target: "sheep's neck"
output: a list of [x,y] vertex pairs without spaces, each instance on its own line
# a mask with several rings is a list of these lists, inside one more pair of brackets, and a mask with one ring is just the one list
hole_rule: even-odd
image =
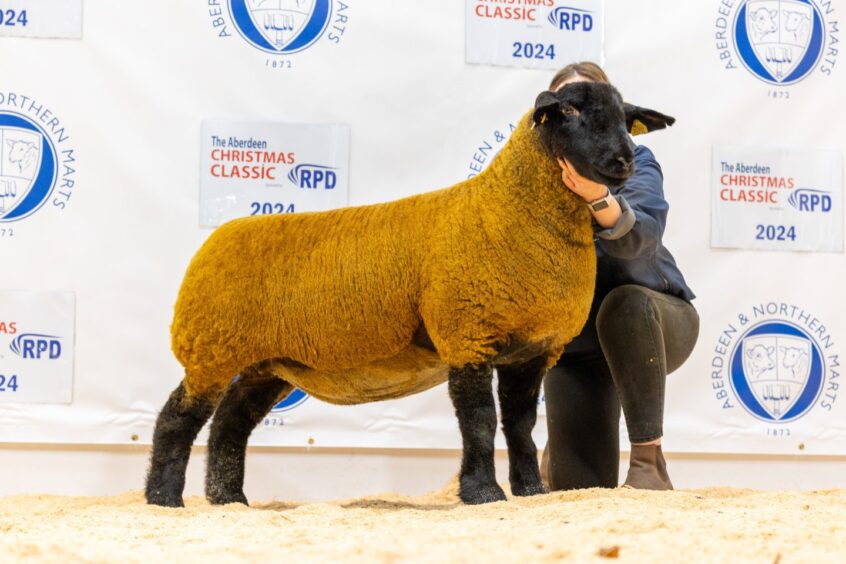
[[513,209],[524,212],[532,221],[552,224],[563,232],[572,233],[574,225],[590,225],[590,215],[582,199],[563,185],[560,166],[551,158],[542,145],[537,131],[531,127],[531,112],[523,117],[509,140],[482,176],[489,175],[494,179],[485,189],[495,193],[488,194],[495,200],[504,201]]

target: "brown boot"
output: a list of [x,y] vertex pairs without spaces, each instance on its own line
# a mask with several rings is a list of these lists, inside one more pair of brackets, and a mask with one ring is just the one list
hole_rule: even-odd
[[635,489],[658,490],[674,490],[667,472],[666,465],[660,445],[632,445],[629,470],[624,485]]
[[544,485],[551,491],[550,483],[549,478],[549,448],[548,444],[544,447],[543,451],[540,464],[540,470],[541,480]]

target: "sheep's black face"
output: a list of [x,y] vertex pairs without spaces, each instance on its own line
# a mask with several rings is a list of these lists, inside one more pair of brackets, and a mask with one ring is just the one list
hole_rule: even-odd
[[665,128],[675,122],[674,118],[649,110],[624,103],[620,94],[612,85],[605,83],[578,82],[565,85],[556,92],[543,92],[537,98],[534,118],[536,126],[540,128],[541,139],[548,152],[554,157],[568,160],[582,176],[602,184],[613,187],[622,185],[634,172],[634,144],[629,135]]

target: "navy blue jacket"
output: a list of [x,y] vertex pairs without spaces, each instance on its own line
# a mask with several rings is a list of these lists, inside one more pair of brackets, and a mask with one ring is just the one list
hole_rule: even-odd
[[596,292],[590,318],[584,332],[569,346],[567,350],[580,349],[594,341],[595,317],[599,306],[607,294],[616,287],[627,284],[636,284],[689,301],[693,300],[695,296],[686,283],[672,256],[662,242],[669,206],[663,195],[663,173],[652,152],[644,146],[637,146],[635,152],[635,173],[623,186],[611,191],[620,203],[623,213],[613,228],[603,229],[596,224],[597,278]]

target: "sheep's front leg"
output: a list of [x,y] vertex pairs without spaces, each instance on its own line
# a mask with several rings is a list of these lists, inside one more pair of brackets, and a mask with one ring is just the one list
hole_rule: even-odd
[[494,438],[496,430],[496,410],[492,390],[492,371],[490,366],[474,367],[469,366],[459,369],[450,369],[448,386],[450,397],[453,403],[458,420],[463,443],[459,496],[466,504],[478,504],[506,500],[505,494],[496,482],[494,462]]
[[538,399],[542,380],[546,370],[546,357],[541,357],[521,365],[497,366],[498,388],[503,430],[507,442],[509,457],[509,479],[513,496],[529,496],[548,492],[541,480],[537,458],[537,449],[531,435],[536,422]]

